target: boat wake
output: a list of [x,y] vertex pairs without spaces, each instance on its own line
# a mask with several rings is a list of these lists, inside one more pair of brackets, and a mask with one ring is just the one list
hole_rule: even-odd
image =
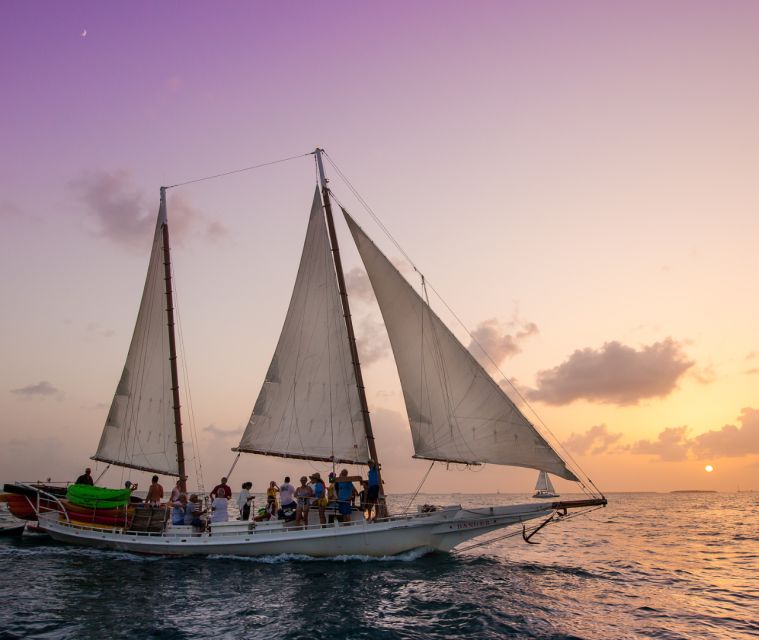
[[213,554],[208,556],[209,559],[242,561],[264,564],[278,564],[296,562],[341,562],[345,563],[352,562],[412,562],[434,551],[431,547],[423,547],[396,555],[386,556],[352,555],[340,555],[332,557],[320,557],[297,554],[284,554],[244,557],[227,554]]

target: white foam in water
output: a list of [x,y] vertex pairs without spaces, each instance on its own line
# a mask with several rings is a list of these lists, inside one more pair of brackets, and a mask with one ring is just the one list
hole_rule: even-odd
[[318,557],[299,554],[285,554],[244,557],[228,554],[213,554],[208,556],[208,559],[239,560],[265,564],[277,564],[291,562],[403,562],[412,562],[433,551],[428,546],[400,554],[389,556],[349,555],[345,555],[330,557]]

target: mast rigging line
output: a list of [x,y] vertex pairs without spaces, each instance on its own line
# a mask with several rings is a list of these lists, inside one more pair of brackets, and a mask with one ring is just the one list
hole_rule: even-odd
[[[594,493],[586,486],[585,479],[599,495],[603,496],[603,492],[592,481],[572,455],[555,435],[528,401],[512,383],[477,339],[469,330],[467,326],[448,304],[442,296],[423,274],[407,253],[340,169],[325,150],[323,154],[355,197],[375,222],[421,278],[426,292],[426,287],[429,287],[470,338],[486,356],[521,401],[535,417],[543,429],[547,432],[562,451],[576,471],[580,472],[577,476],[579,484],[585,493]],[[329,192],[341,207],[345,208],[332,190]]]
[[266,162],[243,168],[204,177],[193,179],[167,186],[166,189],[169,189],[218,178],[240,173],[297,159],[312,155],[316,152],[311,152],[292,156],[276,160]]

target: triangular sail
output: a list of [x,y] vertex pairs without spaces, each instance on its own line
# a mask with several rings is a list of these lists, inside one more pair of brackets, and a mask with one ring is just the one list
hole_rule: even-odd
[[317,188],[314,196],[306,238],[291,301],[276,349],[250,419],[237,450],[262,454],[318,460],[367,463],[369,456],[359,398],[322,204]]
[[525,467],[549,471],[558,476],[571,480],[577,480],[561,458],[537,431],[498,385],[491,378],[348,214],[344,213],[374,290],[389,336],[399,374],[411,428],[416,457],[437,460],[468,463],[482,462]]
[[541,471],[538,476],[538,479],[535,487],[535,491],[540,492],[546,492],[555,493],[555,490],[549,476],[545,471]]
[[162,198],[152,246],[148,271],[135,327],[124,368],[109,411],[97,451],[93,459],[131,468],[172,475],[179,475],[174,421],[164,271],[163,226],[166,222],[166,201]]

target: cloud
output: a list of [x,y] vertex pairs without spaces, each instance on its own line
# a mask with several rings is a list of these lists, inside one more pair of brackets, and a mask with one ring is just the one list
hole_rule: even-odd
[[98,336],[108,338],[115,336],[115,331],[111,329],[106,329],[102,327],[97,323],[93,322],[87,323],[86,329],[87,333]]
[[[507,358],[513,356],[522,351],[521,343],[528,338],[539,333],[537,325],[531,322],[519,324],[515,321],[503,326],[495,317],[479,323],[472,333],[472,339],[468,348],[483,367],[492,372]],[[517,329],[512,333],[506,333],[511,329]]]
[[717,430],[712,430],[693,438],[693,451],[700,457],[736,457],[754,454],[759,454],[759,409],[743,408],[738,419],[740,426],[727,424]]
[[[134,250],[144,250],[155,224],[158,206],[158,197],[147,197],[134,185],[131,173],[123,168],[111,172],[100,170],[87,172],[69,183],[77,198],[97,224],[99,234],[113,242]],[[173,240],[180,244],[191,233],[201,229],[205,231],[205,236],[216,242],[226,234],[226,227],[219,221],[206,221],[204,216],[182,193],[171,191],[168,197],[167,206]]]
[[566,441],[565,445],[568,449],[582,455],[589,452],[593,455],[601,454],[609,450],[609,448],[620,440],[623,434],[621,433],[610,433],[606,425],[601,424],[590,427],[585,433],[576,434],[572,433]]
[[640,440],[632,445],[629,449],[632,453],[648,455],[657,455],[661,460],[670,461],[681,461],[687,458],[691,443],[686,435],[687,430],[686,426],[665,428],[658,436],[657,440],[653,441],[649,440]]
[[361,363],[364,367],[380,360],[390,353],[390,343],[383,323],[374,320],[370,315],[362,319],[357,336],[357,346]]
[[125,245],[131,248],[144,248],[145,239],[149,234],[155,216],[149,211],[144,195],[133,186],[131,174],[122,168],[113,172],[99,170],[88,172],[69,183],[82,204],[86,206],[99,225],[99,234],[114,242]]
[[2,200],[0,203],[0,218],[18,218],[23,216],[24,212],[17,204],[8,200]]
[[10,392],[18,396],[30,398],[62,397],[63,393],[58,389],[46,381],[40,381],[39,383],[27,385],[27,386],[11,390]]
[[242,435],[243,431],[242,427],[226,429],[221,428],[217,427],[213,424],[203,427],[202,431],[207,433],[224,438],[232,437],[236,437]]
[[575,351],[566,361],[552,369],[542,371],[537,374],[537,388],[529,390],[527,398],[542,402],[560,406],[581,398],[591,402],[627,405],[637,404],[642,399],[668,396],[676,388],[679,380],[694,364],[685,354],[681,344],[671,338],[637,349],[615,341],[606,343],[599,349],[587,348]]
[[346,288],[351,299],[355,299],[367,302],[373,302],[375,298],[368,276],[365,270],[359,267],[354,267],[345,274],[345,278]]
[[671,461],[684,460],[691,453],[700,458],[740,457],[759,454],[759,409],[743,408],[738,419],[740,426],[727,424],[718,429],[711,430],[691,438],[687,436],[687,426],[665,428],[658,436],[656,440],[640,440],[624,449],[634,454],[655,455],[664,460]]

